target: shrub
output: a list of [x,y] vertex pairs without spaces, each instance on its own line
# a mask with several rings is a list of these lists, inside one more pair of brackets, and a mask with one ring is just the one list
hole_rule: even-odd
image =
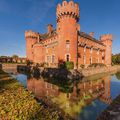
[[74,69],[74,63],[72,62],[66,62],[65,64],[67,69],[69,70]]
[[30,66],[34,63],[29,60],[26,61],[27,65],[28,66]]
[[62,60],[59,60],[58,67],[61,69],[65,69],[69,70],[74,69],[74,63],[72,62],[66,62]]
[[63,60],[59,60],[58,67],[61,69],[66,69],[66,66],[64,61]]
[[80,66],[82,69],[85,68],[85,65],[81,64]]
[[106,67],[106,65],[102,63],[94,63],[92,64],[91,64],[87,67],[91,68],[92,66],[93,68],[100,67]]
[[41,63],[38,65],[41,67],[48,67],[49,64],[45,62]]

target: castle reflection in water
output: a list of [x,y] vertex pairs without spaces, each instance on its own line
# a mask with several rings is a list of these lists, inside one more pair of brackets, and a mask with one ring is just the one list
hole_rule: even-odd
[[91,102],[97,99],[106,104],[110,104],[112,101],[110,89],[111,83],[111,76],[106,76],[99,79],[91,80],[88,77],[87,79],[85,78],[82,80],[78,82],[68,82],[67,85],[61,83],[60,85],[58,82],[58,84],[54,82],[46,81],[42,78],[38,79],[34,78],[29,78],[27,81],[27,88],[28,90],[33,92],[35,96],[39,99],[47,97],[48,99],[49,97],[51,101],[59,106],[64,112],[69,114],[72,116],[74,116],[80,113],[84,107],[90,104],[91,104]]

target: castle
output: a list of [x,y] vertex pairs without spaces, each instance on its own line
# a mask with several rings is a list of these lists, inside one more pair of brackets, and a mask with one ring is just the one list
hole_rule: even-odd
[[79,4],[76,3],[72,0],[68,2],[65,0],[63,0],[62,4],[58,4],[57,6],[56,15],[57,28],[53,30],[53,27],[50,23],[47,27],[48,29],[47,33],[43,34],[37,33],[39,32],[27,31],[25,32],[26,44],[26,49],[27,59],[35,63],[47,63],[49,67],[57,67],[60,60],[66,61],[70,61],[74,63],[74,68],[79,68],[81,64],[87,66],[93,63],[101,63],[105,64],[108,66],[112,65],[111,64],[112,48],[112,36],[111,34],[107,34],[100,36],[100,39],[98,40],[94,38],[94,32],[87,34],[85,32],[81,32],[80,29],[79,21],[80,17],[80,11]]

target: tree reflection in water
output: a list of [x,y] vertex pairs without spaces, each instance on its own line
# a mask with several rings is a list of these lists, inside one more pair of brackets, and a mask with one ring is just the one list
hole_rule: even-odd
[[120,72],[117,72],[116,75],[117,79],[120,80]]

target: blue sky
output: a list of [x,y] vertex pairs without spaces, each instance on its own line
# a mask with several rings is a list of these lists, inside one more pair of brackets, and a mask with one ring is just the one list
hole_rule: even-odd
[[[0,56],[3,55],[10,55],[17,54],[20,56],[26,56],[24,32],[26,31],[24,30],[30,30],[37,31],[41,33],[45,33],[47,30],[46,26],[50,23],[54,25],[54,29],[56,26],[56,5],[63,0],[0,0],[0,52]],[[88,33],[92,31],[95,32],[95,37],[98,39],[100,35],[105,34],[111,33],[114,35],[113,48],[113,53],[120,53],[120,0],[74,0],[74,1],[79,3],[80,5],[80,14],[81,18],[80,19],[81,31],[84,31]]]

